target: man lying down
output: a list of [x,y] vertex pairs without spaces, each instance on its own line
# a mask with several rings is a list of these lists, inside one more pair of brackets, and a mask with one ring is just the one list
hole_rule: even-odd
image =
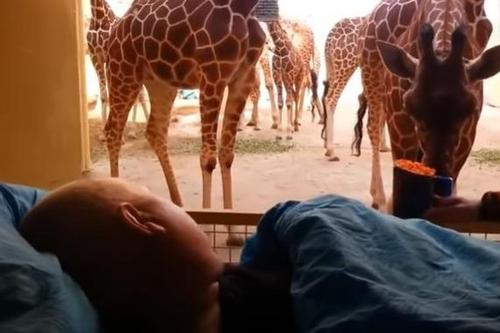
[[22,234],[37,250],[55,254],[66,272],[78,282],[97,310],[108,332],[376,332],[500,332],[500,245],[468,238],[421,220],[404,221],[382,215],[356,201],[334,196],[326,196],[303,202],[288,202],[277,205],[265,214],[255,236],[247,241],[239,266],[223,265],[212,251],[206,236],[183,210],[143,188],[119,180],[105,179],[75,182],[52,192],[27,214],[20,228]]

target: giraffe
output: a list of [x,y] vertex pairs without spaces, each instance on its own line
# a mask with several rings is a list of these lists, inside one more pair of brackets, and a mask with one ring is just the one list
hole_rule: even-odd
[[[273,117],[278,119],[278,125],[280,132],[284,131],[282,126],[283,96],[283,85],[286,92],[286,101],[287,113],[286,140],[293,140],[292,132],[298,130],[298,118],[300,103],[301,91],[303,90],[305,81],[305,66],[302,57],[292,43],[287,33],[279,20],[267,24],[269,33],[273,41],[275,47],[272,60],[273,80],[276,86],[278,99],[278,110],[273,110]],[[275,139],[282,140],[282,135],[278,134]]]
[[[288,19],[282,19],[281,21],[284,29],[289,35],[293,45],[300,54],[306,67],[306,73],[311,73],[311,76],[306,76],[306,83],[303,89],[308,89],[312,91],[311,106],[311,110],[313,121],[315,117],[315,108],[322,119],[322,107],[317,94],[317,79],[320,68],[320,58],[316,48],[312,51],[314,47],[314,35],[311,28],[299,22]],[[274,53],[274,49],[271,45],[273,41],[268,39],[267,43],[268,47],[264,51],[259,61],[258,72],[262,72],[266,88],[270,97],[272,116],[272,129],[278,129],[278,110],[274,96],[274,89],[273,76],[270,61],[270,52]],[[254,126],[254,130],[260,130],[259,121],[259,111],[258,106],[261,94],[260,89],[260,75],[257,75],[257,79],[250,95],[250,100],[253,104],[252,117],[246,126]],[[304,92],[302,90],[301,101],[301,105],[303,105]],[[243,130],[243,118],[238,129]],[[298,124],[294,124],[294,128],[298,130]]]
[[[118,18],[109,5],[105,0],[91,0],[91,16],[88,24],[87,35],[87,49],[98,78],[100,91],[101,107],[101,113],[102,121],[105,122],[107,117],[107,113],[108,95],[105,69],[107,56],[106,55],[107,42],[109,38],[111,30]],[[148,118],[148,108],[146,102],[145,94],[142,89],[138,97],[138,101],[141,105],[146,119]],[[133,122],[136,123],[137,117],[137,102],[133,110]]]
[[482,108],[482,80],[495,74],[500,70],[500,48],[496,47],[484,52],[493,28],[484,11],[484,0],[382,0],[370,15],[361,30],[361,64],[363,84],[368,106],[368,131],[372,148],[372,174],[370,190],[375,208],[386,210],[386,199],[382,181],[379,150],[380,128],[384,114],[387,120],[391,142],[393,159],[419,160],[437,170],[438,174],[451,176],[455,181],[470,152],[475,138],[477,122]]
[[[112,177],[119,177],[119,156],[122,136],[128,113],[143,85],[145,85],[151,100],[151,110],[146,129],[146,137],[159,159],[168,187],[171,199],[176,204],[182,207],[182,201],[167,148],[168,131],[173,103],[179,89],[200,89],[201,136],[202,142],[200,161],[203,185],[202,208],[211,208],[212,174],[218,159],[221,167],[224,209],[233,209],[231,168],[234,158],[234,149],[238,123],[255,76],[255,67],[263,48],[266,36],[254,14],[259,0],[143,0],[134,2],[129,10],[114,26],[111,32],[108,47],[109,60],[107,66],[110,105],[111,109],[105,128]],[[228,92],[223,119],[220,145],[217,144],[218,119],[226,87]],[[244,240],[230,231],[227,245],[240,245]]]
[[[359,66],[360,59],[359,36],[361,28],[366,23],[367,17],[356,17],[342,19],[333,26],[327,37],[325,45],[325,56],[327,75],[324,92],[323,99],[325,119],[322,137],[325,141],[325,146],[326,150],[325,155],[331,161],[337,161],[341,160],[335,154],[333,141],[334,131],[334,115],[339,99],[349,80],[355,71]],[[381,135],[380,151],[385,152],[389,151],[385,138],[385,121]],[[363,96],[359,96],[360,107],[361,111],[365,105]]]
[[315,45],[314,31],[307,25],[298,21],[287,19],[282,19],[283,26],[287,32],[289,32],[292,43],[298,51],[302,58],[305,68],[305,84],[301,91],[300,102],[295,127],[296,131],[301,123],[304,105],[305,94],[307,90],[310,90],[312,94],[311,99],[311,111],[314,119],[314,109],[316,108],[320,116],[320,123],[323,116],[322,105],[317,94],[317,82],[321,63],[319,54]]

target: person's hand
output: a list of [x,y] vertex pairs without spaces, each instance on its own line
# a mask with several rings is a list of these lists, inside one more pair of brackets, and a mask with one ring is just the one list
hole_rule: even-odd
[[454,223],[473,222],[479,220],[480,202],[479,200],[475,201],[459,197],[435,197],[433,207],[424,213],[424,218],[432,222],[439,223]]

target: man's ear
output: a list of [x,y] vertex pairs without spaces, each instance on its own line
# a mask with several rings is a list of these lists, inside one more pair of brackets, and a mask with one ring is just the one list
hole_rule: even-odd
[[404,50],[398,46],[389,43],[378,41],[377,44],[378,51],[383,62],[386,68],[392,73],[404,79],[413,79],[415,76],[418,60],[413,57]]
[[125,202],[126,203],[121,203],[119,208],[121,217],[128,227],[132,228],[136,232],[148,236],[153,236],[167,233],[164,227],[151,220],[148,216],[142,213],[131,203]]

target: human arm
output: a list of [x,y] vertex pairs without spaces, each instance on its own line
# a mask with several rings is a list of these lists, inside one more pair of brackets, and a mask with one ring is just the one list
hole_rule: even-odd
[[434,206],[424,214],[424,218],[433,222],[439,223],[448,222],[464,222],[487,221],[500,221],[500,192],[486,192],[480,200],[471,200],[459,197],[440,198],[436,198]]

